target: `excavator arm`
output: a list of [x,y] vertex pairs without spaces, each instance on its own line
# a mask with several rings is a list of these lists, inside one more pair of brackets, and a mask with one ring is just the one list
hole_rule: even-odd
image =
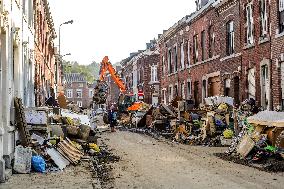
[[115,69],[114,69],[112,65],[109,61],[108,56],[105,56],[102,61],[101,63],[100,74],[100,81],[104,81],[105,79],[105,75],[107,71],[108,71],[111,76],[113,80],[117,85],[119,88],[121,92],[125,92],[126,91],[126,87],[123,81],[117,73]]

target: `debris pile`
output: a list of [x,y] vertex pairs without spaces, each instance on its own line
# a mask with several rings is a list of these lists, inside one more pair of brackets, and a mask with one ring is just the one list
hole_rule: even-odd
[[[125,117],[121,120],[121,124],[126,123],[125,125],[129,126],[129,120],[132,124],[132,127],[141,129],[144,128],[144,133],[150,133],[155,132],[161,135],[179,142],[189,144],[214,146],[229,145],[234,133],[234,116],[233,99],[229,97],[212,97],[206,99],[206,104],[197,109],[194,109],[190,101],[183,101],[178,97],[169,105],[162,104],[158,107],[154,108],[155,107],[148,108],[140,118],[139,120],[129,119]],[[132,113],[128,116],[137,115]]]
[[106,102],[107,96],[108,86],[106,82],[104,81],[102,81],[98,80],[97,83],[96,87],[95,85],[93,100],[96,104],[104,104]]
[[244,164],[258,168],[262,170],[277,172],[280,171],[284,172],[284,112],[263,111],[244,119],[241,123],[242,125],[242,129],[237,136],[233,138],[231,145],[228,149],[225,154],[219,154],[217,155],[227,160],[232,160],[238,163]]
[[15,97],[15,107],[17,119],[17,126],[20,136],[15,151],[15,158],[13,167],[14,173],[29,173],[33,171],[42,173],[59,171],[64,169],[70,165],[77,165],[84,160],[90,160],[90,156],[95,158],[105,152],[98,147],[97,142],[96,130],[92,129],[90,121],[91,115],[78,114],[69,110],[46,107],[41,107],[24,109],[21,99]]

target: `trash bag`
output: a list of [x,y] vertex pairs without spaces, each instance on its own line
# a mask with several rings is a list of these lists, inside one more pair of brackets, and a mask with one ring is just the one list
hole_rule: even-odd
[[31,161],[32,165],[32,168],[37,172],[44,173],[46,169],[46,164],[44,159],[40,156],[32,156],[32,163]]

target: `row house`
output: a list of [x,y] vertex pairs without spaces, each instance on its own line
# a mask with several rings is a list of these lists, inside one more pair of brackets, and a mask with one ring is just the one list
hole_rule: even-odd
[[283,104],[283,85],[284,81],[283,66],[281,67],[284,58],[283,51],[283,0],[274,1],[264,0],[196,0],[197,10],[190,15],[186,16],[169,29],[163,33],[158,40],[160,52],[161,84],[161,95],[163,103],[169,103],[175,96],[179,96],[185,99],[194,98],[196,106],[204,102],[204,98],[211,96],[223,95],[234,97],[236,105],[248,98],[252,98],[256,100],[257,105],[261,106],[265,109],[280,109]]
[[34,0],[34,14],[35,22],[34,20],[35,36],[35,84],[36,102],[36,106],[40,106],[44,105],[46,99],[49,98],[52,93],[55,93],[55,83],[58,83],[56,75],[59,71],[57,70],[59,66],[56,66],[56,50],[54,46],[54,41],[56,37],[55,29],[48,2],[47,0]]
[[64,75],[65,85],[65,92],[67,101],[77,105],[79,107],[84,109],[88,108],[92,106],[92,102],[94,85],[87,82],[86,78],[83,74],[77,73],[69,73],[71,74],[66,74]]
[[[41,103],[36,102],[40,95],[37,90],[45,88],[44,84],[39,86],[39,82],[35,82],[35,78],[41,78],[41,83],[47,83],[44,79],[46,78],[51,85],[53,84],[52,77],[54,60],[54,56],[52,40],[55,38],[55,33],[46,31],[52,31],[52,21],[49,10],[47,0],[0,0],[0,97],[0,182],[5,181],[6,174],[11,172],[11,164],[15,147],[15,142],[19,138],[15,126],[14,99],[16,97],[22,98],[24,107],[33,107]],[[42,6],[41,15],[37,17],[36,7]],[[49,45],[49,53],[44,52],[42,47]],[[41,35],[38,34],[38,25],[46,30],[41,30]],[[51,69],[50,74],[46,73],[46,66]],[[43,60],[38,61],[39,55]],[[43,75],[49,75],[49,77],[43,77]],[[44,37],[48,35],[53,37]],[[39,37],[41,40],[39,43]]]
[[146,43],[146,50],[141,50],[136,53],[132,53],[129,58],[126,59],[121,62],[122,68],[122,77],[124,78],[127,89],[126,93],[133,95],[137,101],[141,101],[145,102],[149,104],[157,105],[160,101],[160,97],[159,93],[160,89],[160,73],[159,66],[160,54],[155,40],[151,40],[150,43]]
[[22,98],[24,106],[30,107],[35,105],[34,84],[34,48],[33,5],[33,0],[1,0],[0,3],[0,97],[1,95],[0,102],[0,182],[4,182],[6,177],[5,173],[11,172],[11,166],[15,145],[15,141],[18,137],[15,126],[14,97]]

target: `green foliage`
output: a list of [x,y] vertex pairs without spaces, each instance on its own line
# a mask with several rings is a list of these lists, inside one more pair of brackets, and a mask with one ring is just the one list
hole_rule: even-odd
[[81,65],[77,62],[76,61],[72,62],[63,61],[64,73],[82,73],[86,78],[86,79],[89,83],[93,83],[94,81],[98,79],[99,75],[100,64],[99,64],[95,62],[90,63],[92,64],[86,65]]

